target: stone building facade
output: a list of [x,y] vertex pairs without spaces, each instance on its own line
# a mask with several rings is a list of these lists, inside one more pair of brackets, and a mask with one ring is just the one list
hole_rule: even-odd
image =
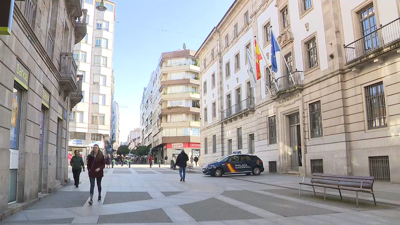
[[[315,172],[334,174],[372,175],[382,181],[400,182],[400,163],[399,88],[400,0],[381,1],[371,0],[338,1],[332,0],[264,0],[260,1],[235,1],[218,25],[213,29],[196,54],[202,64],[200,74],[203,88],[212,91],[202,92],[201,101],[202,124],[201,135],[203,164],[238,150],[257,154],[264,162],[265,172],[291,173],[301,175],[309,175]],[[262,79],[257,80],[254,88],[251,84],[246,49],[254,59],[256,39],[263,58],[260,62]],[[271,71],[271,30],[281,50],[275,54],[278,72]],[[249,59],[255,72],[255,63]]]
[[38,200],[38,193],[50,193],[68,181],[67,145],[68,141],[68,114],[71,108],[81,100],[81,84],[78,80],[76,68],[72,52],[74,45],[86,35],[86,27],[82,19],[83,11],[81,7],[81,0],[27,0],[25,1],[15,1],[13,13],[12,31],[10,35],[0,35],[0,162],[0,216],[8,210],[19,208],[12,205],[23,206]]

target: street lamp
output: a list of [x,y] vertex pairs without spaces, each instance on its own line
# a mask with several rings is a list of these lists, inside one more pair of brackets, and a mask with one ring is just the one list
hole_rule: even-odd
[[96,9],[99,11],[103,11],[102,12],[107,10],[106,6],[105,5],[104,0],[101,0],[100,4],[97,6],[96,5]]

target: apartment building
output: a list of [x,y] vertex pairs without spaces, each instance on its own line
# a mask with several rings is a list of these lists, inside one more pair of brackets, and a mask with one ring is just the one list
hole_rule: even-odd
[[200,107],[199,103],[200,97],[200,82],[198,76],[199,70],[198,63],[194,55],[194,50],[182,49],[177,51],[162,53],[157,69],[153,72],[149,83],[144,91],[141,106],[141,124],[143,145],[151,147],[151,154],[158,159],[162,159],[166,156],[171,159],[179,154],[183,149],[190,156],[200,155]]
[[[271,0],[255,1],[235,1],[201,46],[195,56],[202,62],[200,74],[202,86],[201,105],[201,124],[202,158],[205,163],[238,150],[247,153],[256,153],[264,162],[266,172],[291,173],[301,175],[309,175],[316,172],[373,176],[380,181],[400,182],[399,98],[400,38],[400,0],[377,1],[373,0],[294,0]],[[254,60],[246,58],[247,49],[255,59],[255,41],[257,41],[263,58],[260,62],[261,77],[253,87],[250,79],[249,64],[256,71]],[[276,39],[281,51],[271,52],[271,33]],[[272,71],[272,56],[277,62],[277,72]]]
[[129,143],[129,149],[131,149],[131,150],[139,146],[141,146],[141,128],[135,128],[134,130],[130,131],[130,132],[127,138],[127,142]]
[[83,6],[87,11],[87,16],[86,20],[87,28],[87,34],[82,41],[75,46],[74,51],[74,58],[78,67],[78,74],[83,75],[83,82],[82,86],[83,94],[83,99],[77,106],[73,108],[70,114],[70,125],[69,132],[70,140],[68,144],[70,157],[75,150],[81,151],[83,156],[86,157],[94,143],[99,144],[100,148],[104,149],[111,136],[112,128],[113,87],[114,83],[113,62],[114,41],[116,4],[110,1],[105,1],[106,11],[100,11],[95,8],[101,2],[98,0],[83,0]]
[[0,116],[1,120],[0,133],[0,163],[3,167],[0,171],[0,220],[13,214],[17,211],[25,208],[31,203],[39,200],[38,193],[50,193],[68,181],[68,163],[67,158],[68,126],[69,122],[68,113],[82,98],[81,84],[72,55],[73,47],[86,35],[85,17],[79,0],[72,1],[60,0],[47,1],[43,0],[32,0],[18,1],[2,0],[0,6],[2,13],[1,22],[2,26],[6,16],[12,22],[12,26],[1,27],[0,42]]
[[111,124],[112,124],[110,142],[110,144],[115,143],[113,142],[120,143],[120,125],[119,127],[120,117],[119,104],[115,101],[113,101]]

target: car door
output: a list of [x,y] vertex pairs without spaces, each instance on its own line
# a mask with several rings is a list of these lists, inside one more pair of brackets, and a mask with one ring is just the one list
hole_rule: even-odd
[[252,160],[251,156],[247,155],[241,155],[240,158],[240,164],[241,172],[245,173],[252,172],[252,169],[254,165],[252,164],[254,164]]
[[240,172],[240,168],[239,170],[238,165],[240,164],[240,160],[239,155],[234,155],[232,156],[228,159],[226,164],[227,168],[228,171],[226,172],[231,173],[236,173]]

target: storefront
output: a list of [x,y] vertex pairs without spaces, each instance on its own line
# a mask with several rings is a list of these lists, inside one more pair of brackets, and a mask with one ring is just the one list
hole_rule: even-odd
[[187,155],[188,155],[189,159],[193,156],[193,159],[196,155],[200,160],[200,143],[168,143],[165,145],[166,147],[165,151],[168,157],[169,161],[176,158],[181,152],[183,149]]

